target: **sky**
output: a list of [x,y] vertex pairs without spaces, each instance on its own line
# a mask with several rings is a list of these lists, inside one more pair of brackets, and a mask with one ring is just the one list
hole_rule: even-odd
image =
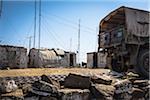
[[[41,17],[41,48],[59,48],[64,50],[67,51],[77,52],[78,48],[78,39],[79,21],[80,18],[80,62],[82,61],[86,62],[86,55],[88,52],[92,52],[97,51],[98,43],[98,39],[99,23],[102,18],[103,18],[112,11],[120,7],[120,6],[124,6],[136,8],[150,11],[150,2],[147,0],[42,0]],[[34,0],[3,0],[2,7],[2,13],[0,19],[0,44],[7,45],[23,46],[24,47],[29,48],[29,38],[27,37],[32,36],[31,45],[32,48],[33,46],[34,22]],[[38,7],[37,8],[37,19],[36,42],[36,48],[38,48]],[[38,6],[38,2],[37,5]]]

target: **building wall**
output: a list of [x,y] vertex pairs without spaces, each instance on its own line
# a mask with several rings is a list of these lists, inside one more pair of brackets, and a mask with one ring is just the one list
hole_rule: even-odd
[[87,67],[89,68],[93,68],[94,66],[93,65],[94,61],[93,56],[95,54],[91,53],[87,53]]
[[0,68],[8,68],[6,67],[13,68],[26,68],[27,66],[27,60],[28,62],[27,53],[27,49],[23,48],[24,47],[19,47],[4,45],[0,45]]
[[106,66],[106,60],[107,54],[101,53],[99,52],[97,53],[98,57],[98,65],[97,63],[98,66],[96,67],[101,68],[105,68]]
[[39,54],[38,53],[38,49],[31,49],[29,55],[29,64],[28,62],[29,67],[70,67],[70,54],[73,54],[73,62],[74,66],[73,64],[74,67],[76,63],[76,55],[75,53],[71,53],[67,52],[63,54],[65,55],[60,54],[62,55],[59,55],[55,52],[57,51],[53,51],[56,49],[49,50],[49,49],[42,50],[43,53],[41,53],[41,50]]
[[90,68],[105,68],[106,64],[106,60],[107,54],[105,54],[98,52],[90,52],[92,53],[87,53],[87,67]]

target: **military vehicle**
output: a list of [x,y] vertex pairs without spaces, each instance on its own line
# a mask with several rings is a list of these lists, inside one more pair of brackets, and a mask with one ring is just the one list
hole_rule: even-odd
[[119,8],[115,10],[110,13],[100,21],[99,28],[99,44],[98,51],[101,52],[106,53],[107,55],[107,66],[118,72],[123,72],[129,70],[127,69],[132,69],[137,72],[141,75],[148,77],[149,75],[149,18],[150,12],[148,11],[132,8],[122,6],[122,7]]

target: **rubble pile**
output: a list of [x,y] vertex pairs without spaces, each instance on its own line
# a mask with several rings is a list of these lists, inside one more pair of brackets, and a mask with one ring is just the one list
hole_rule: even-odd
[[107,74],[93,75],[84,75],[74,74],[70,73],[70,74],[65,77],[67,78],[60,80],[62,81],[52,79],[52,78],[46,75],[43,75],[34,79],[28,77],[28,79],[32,79],[32,81],[26,80],[26,82],[21,82],[19,85],[18,81],[11,80],[11,78],[8,79],[10,80],[1,81],[0,88],[0,100],[149,100],[149,93],[150,81],[145,79],[142,79],[138,77],[130,76],[131,77],[125,76],[129,78],[120,78],[120,74],[118,79],[117,77],[116,79],[116,75],[115,73],[115,78],[112,74],[106,75]]

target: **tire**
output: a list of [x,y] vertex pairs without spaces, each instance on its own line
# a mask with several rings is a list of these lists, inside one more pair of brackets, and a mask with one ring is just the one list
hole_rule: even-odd
[[149,76],[149,50],[147,49],[143,50],[141,50],[138,56],[137,63],[137,67],[139,74],[143,76],[144,77],[148,78]]

